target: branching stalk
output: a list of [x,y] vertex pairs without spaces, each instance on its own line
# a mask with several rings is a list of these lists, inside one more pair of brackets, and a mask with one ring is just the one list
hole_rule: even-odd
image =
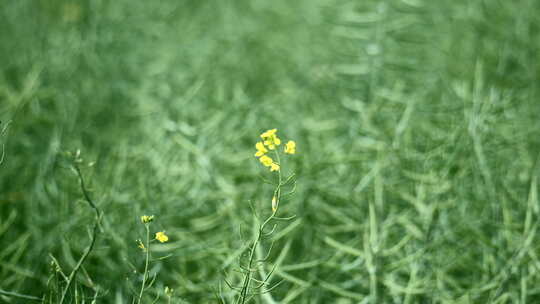
[[62,293],[60,304],[63,304],[66,299],[67,294],[75,278],[77,273],[93,249],[97,238],[98,231],[101,215],[100,211],[94,203],[89,194],[87,189],[80,169],[78,165],[77,161],[74,161],[73,167],[78,176],[80,184],[81,189],[83,193],[85,199],[90,206],[95,212],[95,220],[92,232],[90,244],[85,251],[70,274],[68,278],[67,284]]
[[136,303],[140,304],[141,302],[145,287],[147,278],[148,276],[148,270],[150,254],[150,249],[149,245],[150,239],[150,232],[149,225],[145,223],[146,233],[146,238],[145,247],[146,245],[145,251],[146,249],[145,267],[143,275],[143,279],[140,291],[138,298],[138,302]]
[[[281,167],[278,171],[278,183],[274,191],[274,197],[276,201],[275,209],[272,210],[272,214],[260,225],[256,237],[250,250],[248,266],[246,272],[239,299],[235,302],[238,303],[245,304],[248,294],[250,283],[252,279],[251,274],[252,269],[256,250],[261,240],[266,226],[275,216],[279,207],[280,197],[281,195],[282,177]],[[276,149],[275,152],[277,164],[281,166],[280,157],[279,159],[279,154]]]
[[35,301],[42,301],[42,299],[38,297],[27,295],[22,294],[14,292],[7,291],[0,289],[0,295],[2,295],[10,297],[23,299]]

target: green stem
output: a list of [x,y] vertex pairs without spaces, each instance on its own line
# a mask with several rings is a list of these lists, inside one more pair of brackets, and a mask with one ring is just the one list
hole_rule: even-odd
[[145,287],[147,277],[148,273],[149,260],[150,252],[150,248],[149,244],[150,238],[150,234],[149,225],[145,223],[146,233],[146,245],[145,243],[146,248],[146,252],[145,267],[143,275],[143,280],[140,291],[137,304],[141,304],[142,297]]
[[98,230],[100,218],[100,212],[99,210],[90,197],[85,185],[83,177],[79,166],[75,163],[74,167],[79,179],[81,188],[86,201],[87,201],[91,208],[95,211],[96,217],[91,238],[91,241],[89,246],[83,254],[69,276],[67,284],[62,293],[60,304],[63,304],[66,298],[69,289],[78,271],[85,261],[93,249],[96,241]]
[[259,244],[265,227],[274,217],[275,213],[272,213],[263,223],[259,228],[258,233],[257,231],[257,236],[252,247],[251,246],[250,255],[248,266],[241,293],[241,303],[244,304],[246,300],[250,282],[251,280],[251,270],[253,266],[253,262],[255,254],[256,249]]
[[38,301],[43,301],[43,299],[34,296],[26,295],[14,292],[7,291],[0,289],[0,295],[17,298],[29,300]]
[[278,171],[278,184],[275,190],[274,191],[274,196],[276,199],[276,207],[273,211],[274,214],[278,212],[277,211],[279,207],[281,193],[282,179],[282,175],[280,158],[278,150],[274,150],[276,156],[277,162],[280,168]]
[[280,167],[278,171],[278,184],[274,191],[274,196],[276,200],[276,208],[268,218],[260,225],[258,230],[257,235],[250,250],[250,256],[246,273],[241,291],[241,295],[239,299],[241,304],[245,303],[251,280],[251,270],[253,266],[253,263],[256,250],[260,242],[264,229],[269,222],[273,219],[278,210],[281,193],[282,177],[280,160],[279,153],[276,148],[275,152],[277,163]]

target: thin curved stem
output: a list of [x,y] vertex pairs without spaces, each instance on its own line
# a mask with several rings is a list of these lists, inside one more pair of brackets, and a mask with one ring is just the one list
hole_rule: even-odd
[[245,304],[249,287],[251,280],[251,272],[253,265],[254,258],[256,250],[261,240],[263,233],[265,227],[275,216],[279,207],[279,203],[281,194],[282,178],[281,165],[280,161],[279,152],[275,150],[276,159],[278,164],[281,167],[278,171],[278,183],[274,191],[274,197],[276,200],[276,208],[273,210],[271,215],[260,225],[258,230],[257,235],[250,250],[248,266],[241,291],[240,297],[237,303]]
[[149,244],[150,240],[150,232],[149,225],[145,223],[146,233],[146,245],[145,243],[146,248],[146,252],[145,267],[143,275],[143,280],[138,298],[138,302],[136,303],[140,304],[141,302],[145,287],[146,281],[148,275],[148,271],[150,252],[150,248]]
[[81,170],[76,162],[73,166],[78,176],[80,184],[81,189],[86,200],[92,209],[95,211],[96,217],[92,232],[90,244],[85,251],[68,277],[67,284],[62,293],[60,304],[63,304],[67,296],[68,291],[72,284],[77,273],[93,249],[96,241],[99,226],[100,216],[100,212],[99,210],[92,200],[85,185],[84,179],[82,175]]
[[33,296],[21,294],[14,292],[7,291],[0,289],[0,295],[17,298],[35,301],[43,301],[43,299]]

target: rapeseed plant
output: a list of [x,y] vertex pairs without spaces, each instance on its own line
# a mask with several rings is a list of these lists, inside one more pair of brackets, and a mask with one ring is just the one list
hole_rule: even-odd
[[[274,231],[275,227],[269,231],[265,231],[266,226],[273,220],[288,220],[292,218],[277,218],[276,215],[278,211],[280,200],[282,196],[282,188],[290,183],[293,183],[293,189],[289,194],[294,192],[295,181],[293,181],[294,174],[292,174],[284,180],[280,155],[281,151],[277,148],[281,145],[281,140],[277,135],[277,129],[271,129],[262,133],[260,136],[262,140],[255,144],[256,151],[254,155],[259,158],[260,163],[264,166],[269,168],[271,172],[276,172],[277,178],[271,201],[271,214],[259,225],[258,230],[254,239],[249,247],[248,259],[245,267],[241,266],[244,276],[242,286],[238,287],[234,287],[226,281],[227,284],[233,289],[239,291],[239,295],[235,303],[245,303],[257,293],[252,291],[261,289],[260,293],[266,293],[271,291],[276,285],[272,287],[267,287],[271,275],[273,270],[269,272],[266,276],[256,280],[253,276],[257,267],[267,259],[262,259],[255,263],[255,254],[263,239],[270,236]],[[283,152],[287,154],[296,154],[296,143],[290,139],[285,146]],[[252,281],[258,282],[258,285],[254,287],[249,287]],[[268,155],[271,153],[274,158]]]
[[[66,155],[70,163],[70,167],[78,177],[81,190],[85,200],[93,211],[95,215],[94,223],[91,235],[90,236],[90,243],[81,256],[72,270],[68,277],[65,278],[66,286],[62,289],[61,296],[59,303],[62,304],[68,299],[68,294],[72,285],[75,283],[78,271],[80,270],[92,251],[95,245],[99,231],[100,224],[102,216],[102,212],[93,201],[87,188],[81,169],[81,165],[84,164],[83,160],[81,156],[81,152],[78,148],[75,152],[66,152]],[[94,166],[94,161],[86,164],[89,167]],[[75,299],[77,299],[76,293],[77,291],[75,287]],[[58,263],[55,264],[59,267]],[[97,296],[97,289],[96,294]]]
[[[146,233],[146,238],[144,243],[139,239],[137,241],[137,245],[145,254],[145,265],[141,287],[139,292],[138,299],[137,303],[141,303],[144,292],[147,287],[146,284],[149,277],[149,265],[151,253],[150,246],[151,241],[154,241],[150,237],[150,226],[154,219],[154,215],[144,215],[140,217],[140,219],[142,224],[144,224]],[[155,240],[156,240],[162,243],[166,242],[170,239],[163,231],[158,231],[160,232],[155,233]]]

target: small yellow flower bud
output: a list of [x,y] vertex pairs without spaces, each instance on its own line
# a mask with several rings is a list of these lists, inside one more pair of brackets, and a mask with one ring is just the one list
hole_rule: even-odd
[[141,222],[145,224],[152,222],[154,218],[154,216],[143,215],[142,217],[141,215]]
[[146,251],[146,247],[145,246],[139,238],[137,241],[138,245],[138,249],[139,248],[144,251]]
[[275,213],[277,210],[277,201],[275,195],[272,199],[272,211]]

